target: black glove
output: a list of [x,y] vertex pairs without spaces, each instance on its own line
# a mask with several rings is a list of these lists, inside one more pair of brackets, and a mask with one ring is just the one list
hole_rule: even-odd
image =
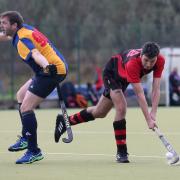
[[57,69],[56,65],[52,64],[49,64],[49,66],[48,64],[44,70],[44,73],[46,73],[52,76],[58,75],[57,74]]

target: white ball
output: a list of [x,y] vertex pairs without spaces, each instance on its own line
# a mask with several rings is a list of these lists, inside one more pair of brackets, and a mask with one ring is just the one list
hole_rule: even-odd
[[171,160],[173,158],[173,154],[171,152],[167,152],[166,155],[167,160]]

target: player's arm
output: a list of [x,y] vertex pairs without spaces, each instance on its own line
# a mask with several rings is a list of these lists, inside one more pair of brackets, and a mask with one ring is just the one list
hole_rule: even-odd
[[56,65],[52,64],[49,64],[49,63],[45,57],[36,49],[33,49],[32,52],[32,56],[36,63],[42,67],[44,71],[44,73],[47,73],[51,75],[51,76],[55,76],[57,74],[57,70]]
[[137,97],[137,99],[143,113],[149,128],[152,129],[156,126],[154,121],[152,119],[148,110],[148,105],[145,97],[143,88],[141,84],[142,83],[132,83],[133,88],[135,93]]
[[155,78],[153,79],[152,88],[151,101],[152,103],[151,116],[153,119],[154,120],[156,120],[156,114],[159,102],[160,96],[160,78]]
[[7,41],[13,39],[9,36],[6,36],[3,32],[0,32],[0,41]]
[[32,52],[32,56],[36,63],[44,69],[45,68],[49,65],[49,63],[45,57],[36,49],[33,49]]

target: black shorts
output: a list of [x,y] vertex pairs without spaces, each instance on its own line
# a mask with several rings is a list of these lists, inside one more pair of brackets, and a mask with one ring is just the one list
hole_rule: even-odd
[[103,77],[104,85],[105,89],[104,90],[103,95],[108,98],[111,99],[110,96],[110,90],[122,89],[123,93],[125,91],[129,83],[123,78],[119,76],[118,71],[118,66],[116,60],[117,59],[109,59],[111,60],[107,63],[103,72]]
[[66,75],[57,75],[56,77],[46,76],[41,76],[37,75],[32,78],[32,81],[28,89],[29,91],[38,96],[42,98],[46,98],[56,87],[58,82],[59,83],[61,82],[65,79]]

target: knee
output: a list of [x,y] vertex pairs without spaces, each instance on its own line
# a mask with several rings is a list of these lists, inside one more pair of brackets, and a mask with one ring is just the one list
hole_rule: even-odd
[[20,90],[16,93],[16,97],[18,102],[22,102],[24,97],[24,96],[21,90]]
[[124,116],[126,115],[126,108],[127,110],[126,106],[120,106],[122,107],[118,107],[117,106],[116,111],[119,115]]
[[21,107],[20,108],[21,113],[29,111],[33,111],[33,109],[26,104],[22,103]]

